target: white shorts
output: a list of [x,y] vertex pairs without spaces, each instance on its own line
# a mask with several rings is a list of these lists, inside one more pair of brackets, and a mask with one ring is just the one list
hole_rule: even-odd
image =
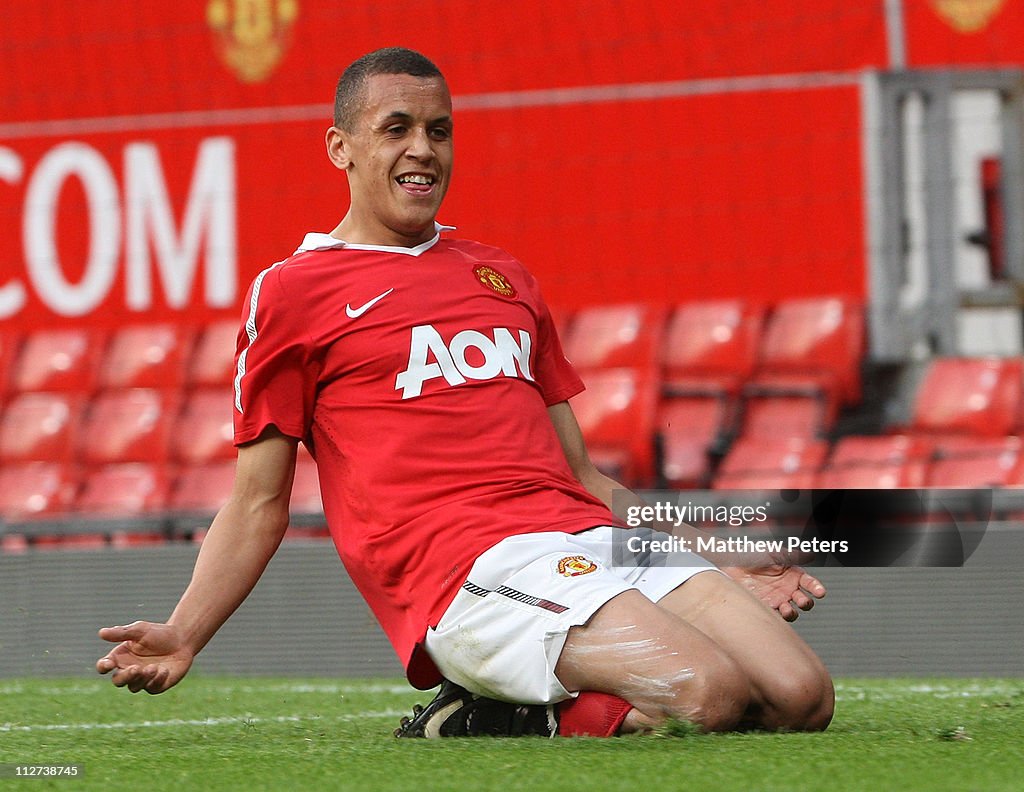
[[578,695],[563,688],[554,671],[570,627],[585,624],[602,605],[624,591],[636,589],[655,603],[697,573],[716,569],[711,563],[693,553],[676,552],[656,560],[657,566],[613,567],[613,544],[632,535],[649,536],[649,529],[631,529],[603,526],[575,534],[547,532],[508,537],[477,558],[464,584],[436,627],[427,631],[425,647],[444,677],[479,695],[525,704],[551,703]]

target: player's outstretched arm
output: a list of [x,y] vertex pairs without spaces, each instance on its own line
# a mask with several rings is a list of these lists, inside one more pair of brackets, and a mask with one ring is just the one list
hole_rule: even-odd
[[133,692],[161,693],[173,686],[187,673],[193,659],[250,593],[279,545],[288,525],[288,506],[294,472],[297,441],[271,429],[258,440],[239,449],[235,483],[231,497],[216,516],[200,550],[191,581],[167,623],[137,622],[128,626],[101,628],[99,636],[118,645],[97,661],[96,668],[100,674],[112,673],[112,682]]

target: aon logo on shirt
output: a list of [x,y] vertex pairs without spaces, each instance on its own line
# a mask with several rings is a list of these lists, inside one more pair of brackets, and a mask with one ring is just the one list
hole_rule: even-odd
[[505,328],[494,328],[490,335],[476,330],[464,330],[458,333],[447,344],[433,325],[423,325],[412,328],[409,363],[406,369],[397,375],[395,389],[401,391],[403,400],[419,396],[425,382],[442,376],[451,387],[463,384],[468,380],[488,380],[499,376],[518,377],[533,381],[530,365],[532,342],[530,334],[524,330],[512,331]]

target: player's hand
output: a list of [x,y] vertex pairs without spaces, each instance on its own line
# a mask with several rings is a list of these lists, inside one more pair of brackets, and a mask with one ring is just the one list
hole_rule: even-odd
[[113,672],[111,680],[116,687],[127,687],[133,694],[143,690],[152,694],[163,693],[183,678],[193,662],[193,653],[186,645],[178,629],[174,625],[137,621],[126,626],[108,627],[99,630],[99,638],[119,644],[97,661],[96,668],[101,675]]
[[723,571],[750,591],[769,607],[775,610],[788,622],[796,621],[802,611],[809,611],[814,605],[815,600],[825,596],[827,590],[821,581],[798,566],[786,565],[769,565],[756,568],[734,567],[722,567]]

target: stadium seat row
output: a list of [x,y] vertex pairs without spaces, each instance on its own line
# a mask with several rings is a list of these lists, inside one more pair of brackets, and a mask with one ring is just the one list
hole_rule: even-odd
[[[742,386],[813,390],[842,405],[859,401],[864,329],[861,305],[853,301],[833,297],[785,301],[772,309],[738,299],[687,303],[672,309],[640,303],[580,309],[569,321],[561,321],[566,353],[581,370],[627,367],[657,369],[674,392],[738,393]],[[21,337],[0,335],[0,395],[30,391],[90,393],[102,389],[140,387],[169,389],[218,385],[230,382],[238,323],[226,319],[199,329],[164,323],[126,326],[110,332],[86,329],[44,329]]]
[[1024,487],[1024,456],[1021,452],[1022,438],[1016,435],[998,437],[956,436],[931,437],[919,435],[894,434],[878,436],[845,436],[831,445],[826,440],[799,438],[750,438],[737,440],[721,463],[712,482],[713,489],[883,489],[913,487],[956,488]]
[[183,387],[223,386],[231,381],[238,321],[223,320],[198,328],[162,323],[125,326],[113,331],[76,328],[54,328],[35,331],[23,337],[0,334],[0,400],[22,392],[67,392],[87,395],[102,389],[144,388],[179,389]]
[[[99,520],[116,520],[166,514],[200,516],[206,521],[226,502],[231,492],[234,478],[234,461],[221,460],[186,466],[149,462],[114,463],[97,466],[84,466],[62,461],[17,463],[0,466],[0,521],[15,523],[75,516]],[[315,463],[300,445],[290,509],[296,514],[320,514],[322,509]]]
[[[613,463],[630,483],[651,482],[655,478],[650,448],[662,389],[671,397],[715,398],[723,404],[679,403],[667,413],[679,418],[711,409],[725,411],[743,388],[779,392],[808,402],[828,415],[859,397],[859,366],[863,343],[863,322],[858,304],[838,299],[827,298],[786,302],[771,311],[739,300],[688,303],[671,310],[647,305],[600,306],[579,311],[565,327],[565,347],[590,387],[575,403],[585,435],[604,464]],[[84,329],[46,329],[20,339],[0,338],[0,402],[6,402],[0,427],[0,462],[75,460],[91,464],[172,461],[197,464],[231,456],[229,401],[215,390],[231,382],[237,322],[227,319],[199,329],[160,323],[126,326],[108,333]]]
[[[711,487],[716,490],[779,489],[885,489],[901,487],[961,488],[1024,487],[1024,456],[1021,437],[929,436],[900,434],[879,436],[845,436],[831,445],[825,440],[800,438],[749,438],[736,441],[716,473]],[[160,517],[172,522],[191,518],[200,531],[232,492],[234,462],[222,460],[184,467],[152,463],[117,463],[86,469],[64,462],[29,462],[0,467],[0,519],[15,525],[3,535],[4,548],[19,550],[25,523],[73,517],[90,530],[64,534],[33,531],[33,544],[72,547],[106,545],[113,536],[115,544],[136,545],[163,540],[160,532],[117,529],[103,533],[99,530],[108,522]],[[301,445],[291,503],[294,514],[317,515],[323,511],[315,465]]]
[[0,413],[0,465],[18,462],[75,461],[85,464],[172,461],[185,464],[199,464],[235,458],[230,390],[223,387],[198,389],[186,394],[152,388],[133,388],[102,391],[90,398],[74,393],[48,392],[26,392],[14,396]]
[[741,300],[717,300],[686,303],[671,309],[638,304],[596,307],[580,310],[565,326],[564,345],[567,356],[582,371],[613,368],[647,368],[659,371],[669,394],[713,393],[738,394],[744,389],[780,390],[818,393],[835,406],[859,402],[861,363],[864,353],[864,325],[862,304],[853,300],[827,297],[788,300],[772,307]]
[[[648,370],[624,368],[583,372],[590,388],[573,402],[595,460],[604,470],[634,484],[695,488],[711,486],[716,464],[738,441],[803,441],[809,444],[830,439],[835,424],[825,420],[826,411],[818,397],[798,393],[678,394]],[[993,442],[1024,432],[1024,395],[1022,391],[1022,361],[1017,358],[942,358],[931,361],[914,392],[907,423],[888,427],[888,433],[920,435],[937,454],[952,443]]]
[[[740,385],[740,393],[680,393],[668,379],[659,379],[656,372],[639,368],[582,371],[589,389],[573,403],[596,462],[605,471],[633,484],[697,488],[713,485],[718,463],[736,443],[801,441],[813,448],[817,441],[833,439],[835,415],[818,394],[794,391],[767,393],[749,383]],[[1002,442],[1003,437],[1024,434],[1024,397],[1021,358],[936,358],[929,363],[913,394],[907,424],[887,427],[887,434],[918,435],[931,441],[934,453],[943,453],[944,446],[977,438]],[[956,482],[942,478],[949,487]]]
[[[1017,485],[1019,435],[1024,432],[1024,367],[1020,358],[945,358],[932,361],[918,387],[909,423],[883,438],[842,438],[832,447],[828,441],[838,413],[860,400],[864,339],[863,306],[852,300],[821,298],[788,301],[770,308],[737,300],[703,301],[668,308],[636,304],[592,307],[560,319],[564,349],[589,386],[572,404],[598,466],[633,486],[750,487],[781,481],[793,486],[894,486]],[[15,341],[0,335],[0,515],[8,519],[70,511],[125,513],[163,508],[212,510],[225,498],[233,456],[230,397],[236,322],[228,320],[197,329],[160,324],[125,327],[106,334],[82,330],[44,330]],[[102,498],[117,490],[125,492],[125,502],[107,504]],[[847,448],[881,448],[862,459]],[[117,486],[103,483],[102,475],[119,478]]]

